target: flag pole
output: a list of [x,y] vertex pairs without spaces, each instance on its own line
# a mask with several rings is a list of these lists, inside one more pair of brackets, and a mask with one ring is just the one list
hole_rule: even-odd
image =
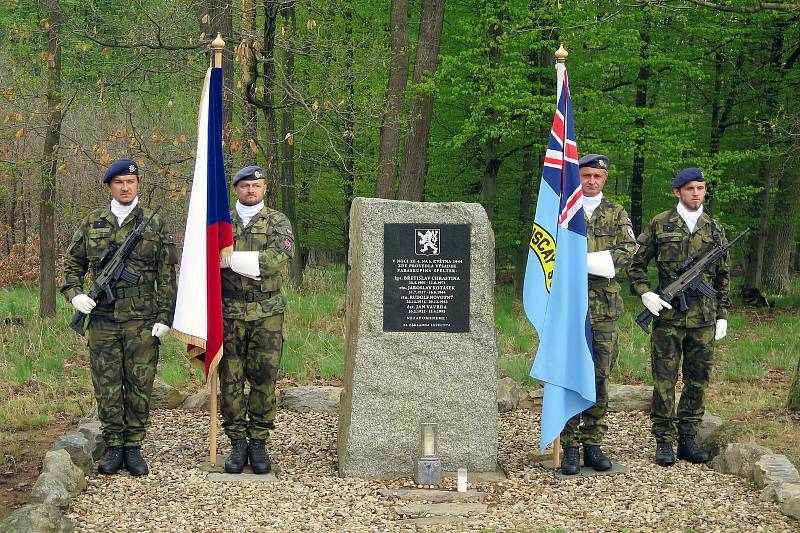
[[[561,447],[560,444],[560,434],[555,439],[552,444],[553,458],[553,468],[559,468]],[[555,53],[555,58],[557,63],[565,64],[568,54],[567,50],[563,47],[563,41]]]
[[[217,399],[217,369],[218,365],[212,365],[207,380],[210,384],[210,427],[209,438],[210,442],[209,457],[211,465],[216,465],[217,457],[218,410]],[[211,44],[213,52],[212,57],[211,66],[215,68],[222,68],[222,51],[226,45],[219,32]]]

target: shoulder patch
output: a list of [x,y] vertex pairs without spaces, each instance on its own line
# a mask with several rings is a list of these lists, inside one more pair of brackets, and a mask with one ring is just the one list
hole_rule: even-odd
[[631,238],[635,240],[636,239],[635,235],[631,226],[629,225],[627,228],[628,233]]

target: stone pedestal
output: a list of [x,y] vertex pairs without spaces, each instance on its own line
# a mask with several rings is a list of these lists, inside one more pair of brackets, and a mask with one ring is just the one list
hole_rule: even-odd
[[374,478],[400,475],[413,476],[420,451],[420,423],[438,423],[438,455],[444,470],[495,471],[497,448],[497,384],[494,312],[494,237],[482,205],[459,203],[425,203],[355,198],[351,211],[347,316],[347,342],[345,389],[341,399],[338,440],[338,463],[341,476]]

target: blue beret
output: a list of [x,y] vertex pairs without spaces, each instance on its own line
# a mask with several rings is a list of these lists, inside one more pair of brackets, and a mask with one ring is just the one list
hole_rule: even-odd
[[579,168],[587,167],[608,170],[609,161],[607,156],[599,154],[589,154],[579,159]]
[[701,169],[694,167],[689,167],[678,172],[672,184],[672,188],[678,189],[688,182],[692,181],[705,182],[705,177],[703,172]]
[[113,162],[106,171],[103,178],[103,183],[109,184],[114,177],[121,175],[134,175],[138,176],[139,170],[138,164],[135,161],[127,159],[121,159]]
[[245,180],[243,181],[262,179],[264,178],[264,170],[260,167],[255,165],[251,165],[243,168],[236,173],[233,178],[232,182],[234,186],[240,181]]

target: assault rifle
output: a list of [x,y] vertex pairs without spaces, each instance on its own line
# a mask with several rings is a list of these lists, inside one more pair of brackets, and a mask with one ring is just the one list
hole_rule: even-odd
[[[657,294],[663,300],[670,303],[677,298],[680,310],[684,312],[688,310],[686,295],[689,290],[698,293],[714,301],[718,292],[704,281],[702,275],[714,264],[725,257],[728,250],[751,229],[748,226],[741,234],[731,241],[724,245],[716,244],[706,253],[698,258],[690,257],[677,268],[678,277]],[[650,334],[650,324],[654,316],[650,310],[646,308],[635,318],[636,322],[646,333]]]
[[[148,220],[139,223],[129,234],[119,247],[112,243],[105,251],[99,259],[98,264],[101,270],[94,280],[87,295],[97,302],[102,298],[107,304],[117,299],[111,284],[121,279],[133,285],[138,283],[140,275],[128,269],[127,264],[129,256],[142,238],[145,229],[159,210],[161,206],[158,206]],[[76,310],[70,322],[70,327],[80,335],[85,335],[84,325],[86,314]]]

